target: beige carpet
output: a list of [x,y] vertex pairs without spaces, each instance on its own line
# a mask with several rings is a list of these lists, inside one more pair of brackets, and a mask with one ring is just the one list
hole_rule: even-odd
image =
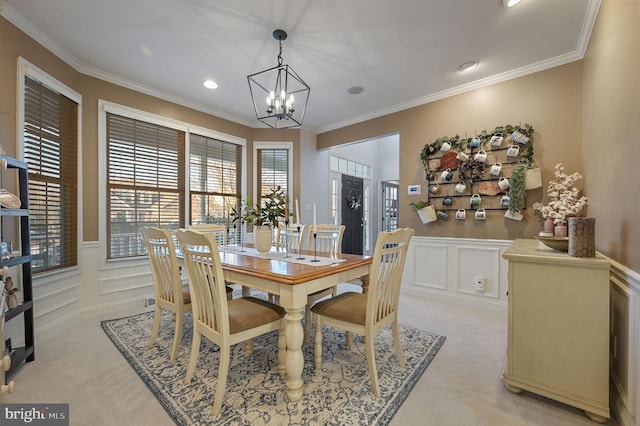
[[242,345],[236,345],[232,350],[232,360],[222,412],[219,417],[214,418],[211,413],[218,366],[218,347],[205,339],[201,346],[201,354],[194,378],[190,384],[184,384],[191,342],[191,321],[189,313],[177,363],[168,361],[174,324],[169,313],[164,313],[159,337],[151,349],[147,345],[154,314],[150,312],[119,319],[103,321],[102,327],[130,364],[175,422],[182,425],[279,425],[283,424],[316,425],[340,424],[387,425],[444,342],[444,337],[406,326],[400,328],[407,368],[403,371],[396,360],[390,329],[386,330],[376,338],[376,354],[382,397],[376,398],[371,391],[364,346],[358,337],[350,351],[344,345],[344,333],[329,327],[323,329],[323,366],[320,372],[313,370],[313,345],[303,347],[306,362],[304,367],[305,395],[300,403],[289,403],[284,392],[285,382],[277,373],[277,332],[255,339],[254,355],[247,356]]

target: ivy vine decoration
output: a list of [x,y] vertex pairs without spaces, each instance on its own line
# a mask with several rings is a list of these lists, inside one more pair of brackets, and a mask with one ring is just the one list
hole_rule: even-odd
[[485,170],[485,163],[471,159],[467,161],[460,163],[457,169],[458,174],[461,180],[467,184],[472,185],[476,182],[482,180]]
[[358,210],[361,206],[361,199],[357,194],[352,188],[349,193],[347,198],[348,206],[351,210]]

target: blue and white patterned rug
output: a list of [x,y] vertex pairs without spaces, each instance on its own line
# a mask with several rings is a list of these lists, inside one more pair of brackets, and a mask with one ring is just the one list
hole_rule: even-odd
[[243,343],[233,347],[229,375],[221,414],[215,418],[211,414],[217,373],[219,351],[217,346],[203,337],[200,356],[194,377],[189,385],[183,384],[189,359],[192,336],[191,313],[185,319],[185,328],[177,362],[171,363],[169,359],[174,325],[168,312],[163,314],[159,335],[154,346],[147,348],[153,320],[153,311],[124,318],[102,321],[102,328],[176,423],[184,425],[387,425],[409,394],[444,342],[445,337],[407,326],[399,326],[406,365],[405,371],[400,368],[396,358],[390,327],[377,336],[375,347],[381,394],[377,399],[371,390],[364,345],[359,337],[355,335],[351,350],[346,349],[344,332],[328,327],[323,327],[323,364],[320,373],[313,369],[313,345],[303,345],[305,362],[302,376],[305,384],[303,400],[295,404],[286,400],[285,379],[277,374],[277,333],[273,332],[255,339],[254,355],[247,357]]

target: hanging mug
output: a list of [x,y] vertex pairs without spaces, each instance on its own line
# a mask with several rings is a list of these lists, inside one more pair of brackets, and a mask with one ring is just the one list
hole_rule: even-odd
[[504,207],[508,207],[510,203],[510,198],[508,194],[507,194],[503,196],[502,195],[501,201],[501,205]]
[[483,163],[485,162],[487,157],[487,153],[483,150],[480,150],[475,154],[474,159],[476,161]]
[[476,148],[480,147],[481,143],[481,139],[479,137],[475,137],[471,139],[470,143],[470,147],[472,148]]
[[525,144],[529,141],[529,137],[528,137],[524,134],[518,131],[514,131],[510,136],[511,140],[520,144]]
[[469,155],[462,151],[461,151],[457,153],[456,159],[464,162],[469,160]]
[[441,146],[440,151],[442,152],[446,152],[450,150],[451,148],[451,144],[448,142],[444,142]]
[[480,208],[476,210],[475,215],[475,219],[478,220],[485,220],[486,218],[486,213],[484,208]]
[[467,189],[467,187],[465,183],[462,181],[455,185],[455,191],[461,194],[465,193]]
[[500,173],[502,166],[502,164],[500,163],[495,163],[491,166],[490,170],[490,174],[496,176],[498,176]]
[[442,202],[444,206],[449,206],[453,205],[453,198],[449,196],[445,197],[444,197]]
[[499,132],[497,133],[496,133],[491,137],[490,142],[492,146],[501,146],[503,141],[503,134]]
[[480,194],[473,194],[470,198],[470,205],[473,206],[479,206],[481,203],[481,198]]
[[428,188],[429,193],[434,194],[438,194],[438,193],[440,189],[438,185],[436,184],[432,184],[434,185],[430,185]]
[[447,212],[442,210],[437,212],[437,217],[442,220],[447,220],[449,216]]
[[435,177],[434,173],[430,172],[428,173],[426,173],[426,180],[429,181],[434,180],[435,178]]
[[513,145],[509,147],[507,151],[507,156],[510,157],[518,157],[520,147],[517,145]]
[[498,182],[498,185],[501,190],[505,190],[509,189],[510,185],[508,178],[504,177],[501,177]]
[[455,218],[458,220],[465,220],[466,216],[466,210],[464,209],[458,209],[455,214]]
[[442,180],[445,181],[451,181],[453,177],[453,172],[452,174],[451,169],[446,169],[446,170],[442,172],[441,177]]

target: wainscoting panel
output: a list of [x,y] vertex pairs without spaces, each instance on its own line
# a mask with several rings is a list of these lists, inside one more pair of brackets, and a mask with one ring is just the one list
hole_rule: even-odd
[[[468,246],[458,246],[456,249],[456,279],[456,291],[460,293],[464,293],[468,295],[490,297],[495,299],[499,298],[500,278],[499,274],[501,257],[500,249],[487,247],[487,248]],[[480,278],[484,279],[484,290],[476,290],[476,278]]]
[[[414,237],[411,241],[402,287],[402,293],[420,297],[433,297],[476,307],[507,312],[507,262],[502,258],[502,254],[510,245],[512,241],[500,240],[487,240],[423,237]],[[478,291],[475,287],[475,277],[482,277],[485,281],[485,291]]]
[[611,276],[610,309],[610,365],[611,391],[613,404],[612,409],[622,425],[640,425],[640,416],[638,416],[638,408],[640,404],[640,381],[638,377],[640,369],[640,275],[615,262],[612,262]]
[[446,290],[447,286],[447,271],[446,267],[447,263],[447,246],[440,244],[415,244],[410,251],[409,257],[413,266],[413,285],[418,287],[429,288],[439,290]]

